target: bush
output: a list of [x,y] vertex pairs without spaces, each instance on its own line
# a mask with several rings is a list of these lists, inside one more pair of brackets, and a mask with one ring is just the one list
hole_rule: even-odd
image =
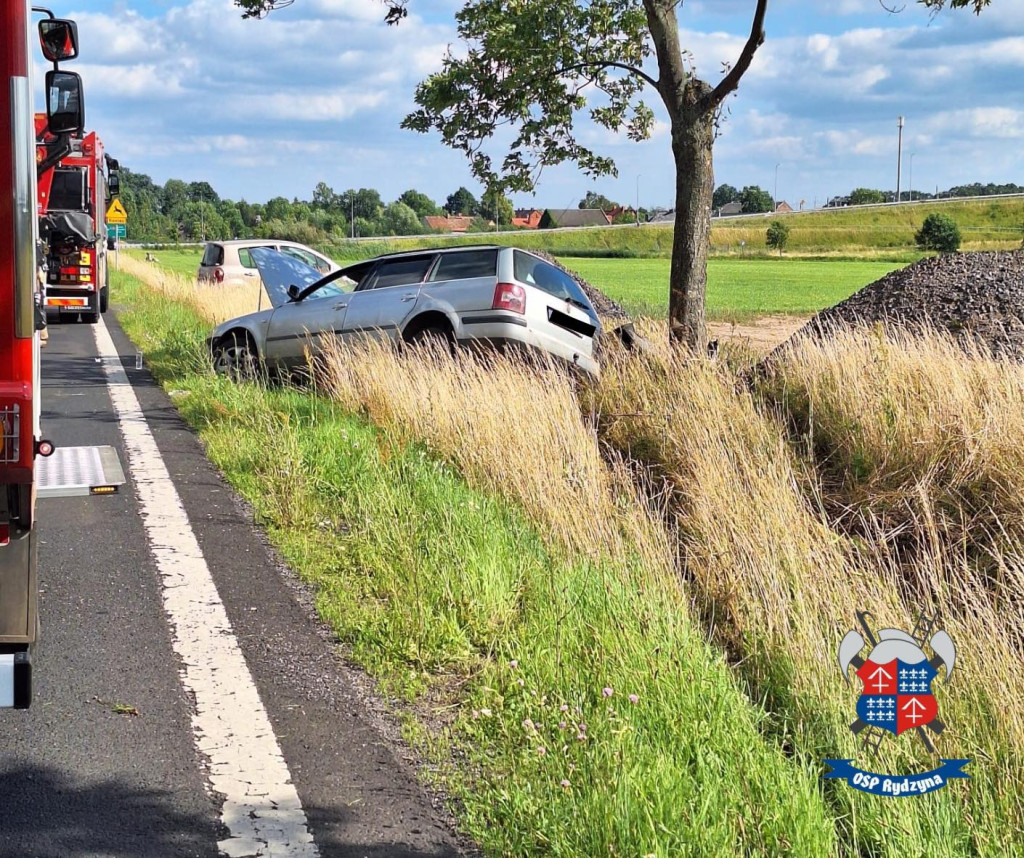
[[940,213],[933,213],[926,217],[921,228],[915,235],[916,242],[922,249],[943,252],[954,252],[959,248],[961,241],[961,236],[958,226],[951,216]]
[[781,220],[773,220],[768,227],[766,233],[766,243],[769,248],[778,249],[780,257],[786,245],[790,232],[790,228],[788,224]]
[[558,224],[555,218],[551,214],[549,210],[545,210],[542,216],[538,226],[539,229],[550,229],[557,228]]

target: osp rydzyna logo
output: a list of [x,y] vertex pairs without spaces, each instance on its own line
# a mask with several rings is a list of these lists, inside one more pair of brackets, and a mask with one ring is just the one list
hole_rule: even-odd
[[[872,632],[868,621],[870,614],[859,612],[857,616],[864,634],[852,629],[843,637],[838,649],[839,668],[849,685],[849,668],[852,664],[864,687],[856,705],[857,718],[850,726],[867,755],[874,758],[888,731],[897,737],[908,731],[918,736],[929,753],[937,754],[931,735],[939,736],[946,727],[938,718],[937,703],[931,687],[941,668],[945,669],[944,685],[950,682],[956,658],[956,648],[948,633],[941,630],[932,634],[938,617],[921,616],[911,634],[891,627]],[[844,778],[850,786],[868,793],[887,796],[919,795],[941,788],[949,778],[971,777],[961,770],[971,760],[961,759],[940,759],[941,766],[931,771],[907,775],[877,774],[852,766],[853,759],[829,759],[824,762],[831,767],[825,778]],[[866,660],[860,656],[866,644],[872,646]],[[926,655],[925,645],[933,652],[931,659]]]

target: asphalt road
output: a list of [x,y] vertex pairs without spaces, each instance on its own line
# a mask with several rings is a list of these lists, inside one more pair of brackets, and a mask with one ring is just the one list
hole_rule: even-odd
[[[35,686],[33,707],[26,712],[0,711],[0,858],[70,858],[74,856],[215,856],[226,835],[221,797],[210,788],[209,760],[198,752],[193,724],[196,702],[184,683],[185,670],[175,651],[157,568],[91,325],[51,325],[49,345],[43,351],[43,434],[58,445],[110,445],[117,448],[129,482],[114,496],[42,499],[38,504],[42,638],[33,655]],[[105,319],[148,425],[185,510],[281,750],[320,856],[428,857],[464,854],[443,812],[419,783],[366,678],[344,664],[328,633],[314,618],[307,593],[268,549],[245,508],[207,460],[200,445],[145,369],[135,370],[135,351],[110,314]],[[246,747],[228,749],[244,758]]]

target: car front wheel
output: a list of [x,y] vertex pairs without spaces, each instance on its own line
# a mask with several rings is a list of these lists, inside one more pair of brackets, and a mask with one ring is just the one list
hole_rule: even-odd
[[213,366],[216,373],[227,377],[236,382],[257,380],[261,375],[259,358],[249,337],[243,334],[231,333],[222,338],[215,348],[213,355]]

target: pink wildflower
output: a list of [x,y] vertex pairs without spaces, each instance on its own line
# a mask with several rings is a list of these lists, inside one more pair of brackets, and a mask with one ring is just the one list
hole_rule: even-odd
[[630,694],[628,698],[630,703],[635,704],[639,701],[639,696],[636,694]]
[[603,696],[607,698],[612,696],[614,692],[612,687],[604,687],[602,692]]

